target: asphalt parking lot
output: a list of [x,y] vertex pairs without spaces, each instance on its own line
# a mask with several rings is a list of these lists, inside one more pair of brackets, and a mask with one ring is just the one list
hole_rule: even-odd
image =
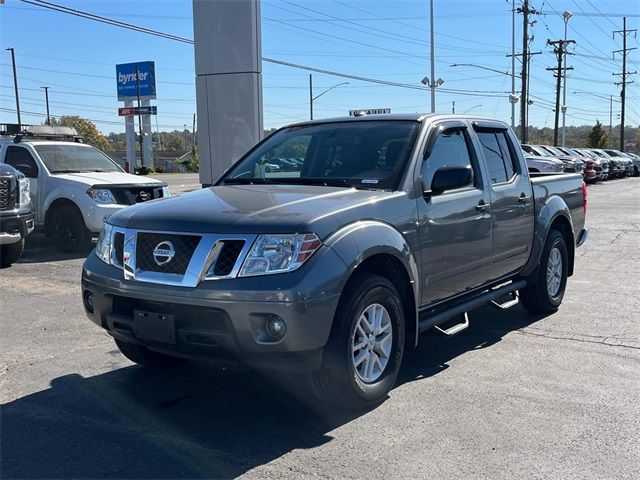
[[83,258],[59,255],[41,235],[31,237],[22,259],[11,268],[0,271],[0,377],[2,478],[293,478],[489,478],[640,479],[640,325],[640,178],[627,178],[589,186],[589,240],[577,253],[575,276],[570,279],[562,309],[548,317],[534,316],[518,306],[503,313],[487,306],[470,314],[471,328],[452,338],[429,334],[421,338],[421,346],[406,357],[398,384],[380,408],[357,415],[347,415],[304,403],[277,383],[254,372],[198,365],[162,372],[150,371],[130,363],[119,353],[110,337],[85,318],[80,301],[79,277]]

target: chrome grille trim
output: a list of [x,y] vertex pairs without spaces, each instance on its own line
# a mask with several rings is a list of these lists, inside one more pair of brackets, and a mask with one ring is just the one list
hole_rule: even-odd
[[[181,232],[131,229],[113,226],[114,238],[117,233],[124,234],[124,240],[122,264],[118,258],[112,243],[111,256],[111,262],[115,267],[123,269],[124,279],[157,284],[188,287],[196,287],[201,281],[210,280],[219,280],[237,277],[243,262],[258,235],[254,234],[247,235],[225,234],[205,234],[190,232]],[[195,235],[203,237],[195,249],[184,274],[167,273],[141,270],[136,265],[137,237],[138,233],[152,233],[158,235]],[[233,267],[228,275],[222,276],[207,274],[215,263],[224,245],[226,240],[233,240],[244,241],[244,245],[237,258]]]

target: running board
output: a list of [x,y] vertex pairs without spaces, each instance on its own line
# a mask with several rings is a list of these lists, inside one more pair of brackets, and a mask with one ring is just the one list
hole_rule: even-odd
[[481,306],[491,302],[507,294],[510,294],[519,289],[524,288],[527,284],[525,280],[518,280],[502,287],[487,291],[467,301],[452,307],[439,313],[426,317],[419,321],[419,332],[421,333],[452,319],[457,316],[473,310]]
[[509,295],[512,299],[502,303],[499,303],[495,300],[491,300],[491,304],[497,308],[502,310],[506,310],[518,304],[519,302],[519,295],[518,290],[509,293]]
[[440,332],[448,336],[452,336],[468,328],[469,324],[469,320],[467,312],[463,313],[464,321],[451,327],[447,329],[444,329],[436,325],[434,328]]

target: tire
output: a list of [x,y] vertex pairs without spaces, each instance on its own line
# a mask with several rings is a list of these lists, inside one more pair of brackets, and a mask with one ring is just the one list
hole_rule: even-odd
[[24,249],[25,243],[24,237],[17,242],[0,246],[0,268],[5,268],[11,266],[15,262],[16,262],[21,255]]
[[634,171],[633,176],[636,177],[640,176],[640,171],[638,167],[636,166],[634,166]]
[[[558,230],[551,230],[544,247],[539,267],[530,279],[528,285],[519,291],[522,304],[528,310],[535,313],[553,313],[559,308],[565,292],[568,275],[568,250],[564,238]],[[561,270],[557,272],[557,265]]]
[[83,219],[77,208],[73,206],[68,205],[59,208],[53,215],[52,220],[51,230],[54,241],[59,250],[66,253],[75,253],[87,251],[91,243],[91,234],[86,227]]
[[114,339],[117,346],[123,355],[133,362],[144,366],[157,368],[177,366],[185,364],[187,360],[177,357],[161,354],[150,350],[143,346],[115,339]]
[[[372,407],[384,400],[396,381],[403,355],[405,339],[405,322],[399,294],[393,284],[384,277],[370,274],[356,274],[349,282],[342,295],[336,312],[329,340],[324,349],[321,369],[310,376],[312,389],[320,401],[348,410],[360,410]],[[378,331],[373,340],[362,335],[367,330],[364,326],[372,315],[381,314]],[[372,365],[370,376],[365,369],[365,362]],[[354,353],[354,343],[362,346]],[[362,362],[355,366],[359,356]],[[386,338],[390,330],[391,339]],[[378,363],[373,359],[378,356]],[[366,323],[361,322],[364,316]]]

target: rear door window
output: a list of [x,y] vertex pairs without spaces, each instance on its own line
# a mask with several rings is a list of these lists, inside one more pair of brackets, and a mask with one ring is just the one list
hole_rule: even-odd
[[514,177],[518,171],[518,162],[504,130],[487,129],[477,130],[477,134],[480,141],[492,184],[505,183]]

